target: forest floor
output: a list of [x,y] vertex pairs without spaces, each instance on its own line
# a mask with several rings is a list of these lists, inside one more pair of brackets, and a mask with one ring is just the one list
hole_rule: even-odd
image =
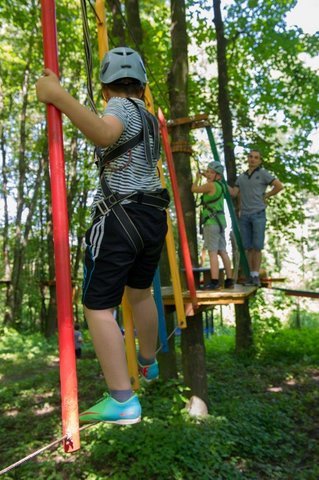
[[[3,475],[2,479],[37,480],[100,480],[110,478],[116,480],[290,480],[319,480],[319,329],[305,329],[300,330],[284,329],[259,339],[257,353],[246,358],[235,356],[233,331],[211,337],[206,340],[208,377],[210,404],[208,417],[200,420],[189,417],[184,409],[187,392],[180,379],[164,383],[160,381],[139,392],[143,409],[143,421],[139,424],[127,427],[112,426],[100,423],[81,431],[81,449],[73,454],[64,453],[62,446],[46,451]],[[0,341],[0,470],[61,437],[59,374],[56,338],[48,342],[39,335],[23,336],[7,330]],[[83,358],[77,362],[80,410],[91,405],[104,393],[104,383],[87,334]]]

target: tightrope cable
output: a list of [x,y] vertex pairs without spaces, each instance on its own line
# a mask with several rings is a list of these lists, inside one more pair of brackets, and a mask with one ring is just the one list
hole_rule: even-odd
[[[54,447],[61,443],[65,440],[71,440],[73,435],[66,434],[41,448],[35,451],[23,458],[1,470],[0,471],[0,475],[2,475],[30,460],[39,455],[45,451]],[[83,426],[79,428],[80,432],[101,422],[95,422]],[[177,325],[169,335],[168,334],[167,340],[169,340],[175,333],[178,328]],[[159,348],[157,349],[156,354],[162,349],[163,345],[161,344]]]
[[[71,440],[72,436],[68,434],[67,434],[57,439],[41,448],[35,451],[23,458],[7,467],[0,471],[0,475],[2,475],[6,473],[20,465],[28,461],[42,453],[46,450],[47,450],[61,443],[65,440]],[[94,425],[99,422],[94,423],[82,426],[79,430],[80,431],[85,429]]]

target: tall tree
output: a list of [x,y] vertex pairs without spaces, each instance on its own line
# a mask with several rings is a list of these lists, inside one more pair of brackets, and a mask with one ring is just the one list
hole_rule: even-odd
[[[188,38],[186,24],[185,0],[171,0],[171,20],[172,64],[169,76],[169,91],[171,118],[175,119],[188,116],[189,112],[188,101]],[[190,158],[191,153],[189,135],[189,123],[173,127],[171,134],[171,138],[174,160],[179,186],[179,192],[183,207],[185,223],[193,265],[197,265],[198,260],[194,198],[191,192],[192,177],[191,173]],[[182,345],[184,382],[191,388],[191,394],[199,397],[208,405],[208,397],[203,330],[203,323],[201,314],[197,314],[192,318],[188,320],[188,327],[182,330]]]
[[120,0],[107,0],[108,7],[111,14],[109,15],[111,27],[111,31],[109,31],[110,43],[113,48],[118,46],[122,46],[126,44],[126,35],[125,28],[123,22],[122,5]]
[[213,0],[214,16],[214,21],[216,33],[217,53],[218,79],[218,108],[223,134],[223,147],[228,180],[229,180],[232,186],[236,178],[236,166],[234,148],[232,117],[229,98],[228,85],[228,71],[226,51],[227,43],[224,32],[224,26],[221,13],[221,0]]
[[[232,118],[228,90],[229,87],[226,48],[227,42],[224,33],[224,27],[221,12],[221,0],[213,0],[214,14],[214,22],[216,31],[217,51],[218,79],[218,107],[222,128],[225,163],[230,183],[233,185],[236,178],[236,168],[234,148]],[[238,352],[251,347],[253,342],[251,320],[248,300],[243,304],[235,305],[236,325],[236,349]]]

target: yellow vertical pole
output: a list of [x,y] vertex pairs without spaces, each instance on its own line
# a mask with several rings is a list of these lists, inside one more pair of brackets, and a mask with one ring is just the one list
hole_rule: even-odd
[[125,334],[125,340],[128,362],[128,369],[131,381],[132,387],[136,391],[139,387],[139,382],[137,361],[136,354],[135,334],[134,330],[134,326],[131,308],[129,303],[127,299],[127,295],[125,293],[122,300],[123,319]]
[[[134,331],[134,327],[131,309],[125,292],[122,301],[122,307],[123,321],[125,332],[125,343],[129,374],[131,379],[132,387],[136,391],[139,387],[138,368],[137,364]],[[108,40],[104,0],[96,0],[95,9],[97,16],[98,45],[99,51],[99,59],[102,60],[105,54],[109,49]]]
[[98,42],[99,58],[101,62],[105,54],[109,50],[107,30],[105,19],[106,17],[104,2],[104,0],[96,0],[95,6],[95,10],[97,15],[97,26]]

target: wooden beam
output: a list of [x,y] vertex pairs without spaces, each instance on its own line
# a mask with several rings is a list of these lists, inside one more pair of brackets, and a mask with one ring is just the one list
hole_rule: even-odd
[[188,117],[184,117],[170,120],[167,121],[167,125],[168,129],[170,129],[174,127],[182,125],[189,124],[191,129],[200,128],[207,127],[205,126],[210,126],[210,123],[208,119],[208,114],[199,114]]
[[273,287],[273,290],[283,291],[287,296],[293,296],[310,298],[314,298],[319,299],[319,292],[311,291],[298,290],[281,288],[279,287]]
[[[197,290],[196,294],[197,294],[198,303],[199,307],[206,308],[213,305],[243,304],[247,298],[255,294],[257,287],[251,286],[235,285],[235,289],[223,289],[215,291],[205,290]],[[172,287],[162,287],[162,296],[164,305],[170,307],[174,306],[174,299]],[[189,291],[183,291],[183,299],[185,306],[189,306],[191,302]],[[187,316],[192,316],[193,314],[189,308],[186,308],[187,312]]]

